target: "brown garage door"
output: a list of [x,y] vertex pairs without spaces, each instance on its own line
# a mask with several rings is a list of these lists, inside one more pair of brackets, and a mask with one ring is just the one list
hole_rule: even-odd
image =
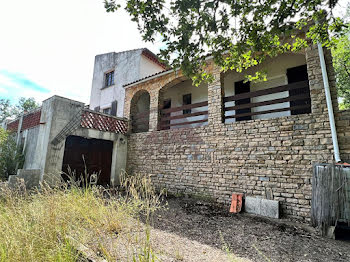
[[[84,176],[85,174],[85,167],[86,165],[87,174],[99,173],[98,184],[103,185],[110,184],[110,177],[112,157],[113,143],[112,141],[109,141],[97,139],[87,139],[82,137],[76,136],[70,136],[66,139],[62,170],[64,173],[68,174],[69,166],[72,171],[74,170],[77,177]],[[63,179],[67,179],[67,175],[63,175]]]

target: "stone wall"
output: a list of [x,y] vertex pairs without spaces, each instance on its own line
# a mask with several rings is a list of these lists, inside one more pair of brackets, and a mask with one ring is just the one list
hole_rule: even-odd
[[[130,134],[128,146],[128,167],[130,172],[150,174],[157,186],[166,188],[173,193],[188,193],[208,196],[219,202],[229,203],[232,192],[240,192],[252,196],[265,197],[267,191],[272,193],[273,199],[281,201],[281,212],[283,216],[308,221],[310,217],[310,211],[312,167],[315,162],[333,162],[333,149],[324,90],[317,48],[313,47],[306,50],[305,54],[308,70],[312,108],[312,113],[264,120],[252,120],[226,124],[222,123],[223,110],[222,106],[223,90],[220,78],[220,70],[212,64],[208,68],[214,75],[215,81],[208,86],[208,127],[185,128],[157,131],[158,109],[161,98],[161,89],[174,83],[178,79],[182,80],[181,74],[177,75],[173,72],[127,88],[124,112],[127,117],[130,111],[130,102],[134,94],[141,90],[147,90],[151,95],[150,131],[144,133]],[[330,53],[326,51],[326,61],[329,68],[329,76],[333,103],[337,107],[334,73],[331,67],[331,60]]]
[[350,110],[347,110],[343,111],[339,111],[336,115],[336,123],[338,139],[339,146],[341,158],[344,162],[350,163]]

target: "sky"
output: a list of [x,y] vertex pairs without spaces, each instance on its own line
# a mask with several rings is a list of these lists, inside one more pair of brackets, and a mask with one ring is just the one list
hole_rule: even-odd
[[39,102],[55,94],[88,103],[90,95],[94,59],[95,55],[110,52],[117,52],[137,48],[146,47],[154,52],[158,52],[157,45],[142,42],[136,25],[123,9],[115,13],[106,13],[102,0],[0,0],[0,97],[9,99],[14,103],[21,97],[33,97]]
[[[137,48],[146,47],[157,54],[161,43],[152,44],[143,42],[135,24],[123,9],[115,13],[106,13],[102,0],[0,0],[0,98],[10,99],[12,103],[16,103],[20,97],[33,97],[39,102],[53,95],[60,95],[89,104],[94,59],[95,55],[110,52],[117,52]],[[350,0],[340,0],[336,13],[345,13],[346,5]]]

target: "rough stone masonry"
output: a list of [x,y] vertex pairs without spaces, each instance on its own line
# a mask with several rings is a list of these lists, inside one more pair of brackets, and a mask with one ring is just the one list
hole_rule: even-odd
[[[150,93],[150,132],[130,134],[128,146],[128,172],[150,174],[154,182],[158,187],[165,188],[170,192],[203,195],[222,203],[229,203],[232,192],[243,193],[248,196],[265,197],[266,190],[272,191],[272,199],[281,201],[281,216],[307,221],[310,221],[310,212],[312,169],[314,163],[328,163],[333,161],[333,149],[326,102],[318,53],[316,47],[310,47],[305,52],[311,97],[312,113],[264,120],[251,120],[226,124],[222,122],[223,110],[222,106],[223,90],[220,80],[220,70],[212,64],[208,67],[217,79],[208,86],[208,125],[202,127],[173,129],[158,131],[157,127],[159,118],[158,111],[161,99],[161,89],[168,84],[181,77],[181,74],[172,73],[160,76],[138,84],[126,89],[125,116],[129,116],[132,97],[139,91],[146,90]],[[341,133],[340,145],[342,157],[348,157],[350,152],[349,146],[344,146],[350,139],[349,123],[350,117],[349,112],[339,112],[336,93],[334,72],[330,52],[326,51],[326,59],[335,114],[338,120],[337,124]]]

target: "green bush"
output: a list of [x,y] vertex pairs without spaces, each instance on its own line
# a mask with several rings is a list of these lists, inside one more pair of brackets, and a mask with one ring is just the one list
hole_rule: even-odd
[[12,175],[16,174],[18,169],[23,167],[24,161],[24,155],[22,152],[23,147],[16,147],[16,137],[12,134],[4,129],[0,128],[0,180],[4,180],[8,179],[9,175]]

